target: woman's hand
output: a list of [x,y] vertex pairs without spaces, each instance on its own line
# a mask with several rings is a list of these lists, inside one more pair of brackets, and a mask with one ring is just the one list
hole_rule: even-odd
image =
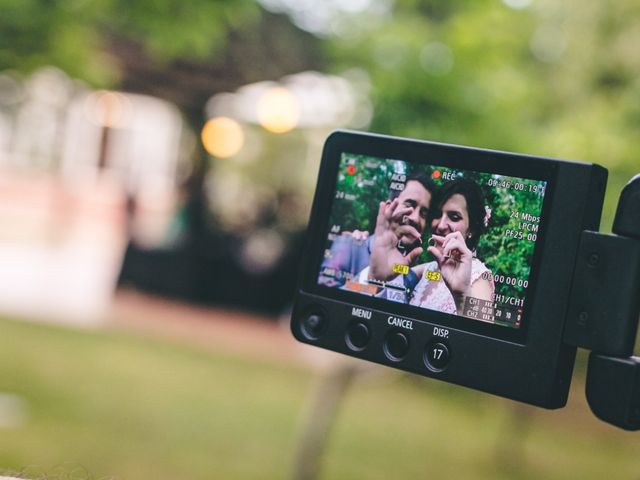
[[[372,245],[369,273],[372,278],[381,281],[387,281],[399,275],[393,271],[394,265],[411,265],[423,252],[421,235],[416,228],[403,222],[404,218],[412,212],[411,207],[398,206],[400,202],[396,199],[390,202],[381,202],[376,220],[375,235]],[[401,237],[408,238],[419,245],[403,254],[398,248],[398,244]]]
[[456,304],[460,298],[469,294],[471,283],[471,271],[473,255],[467,246],[464,238],[461,233],[456,231],[445,236],[433,235],[431,238],[435,241],[435,245],[429,246],[427,250],[434,256],[438,264],[443,279],[456,300]]

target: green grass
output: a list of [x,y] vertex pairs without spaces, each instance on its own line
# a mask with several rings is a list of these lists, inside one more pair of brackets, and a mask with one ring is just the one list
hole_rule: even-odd
[[283,478],[288,467],[286,452],[292,449],[293,434],[308,384],[307,375],[299,370],[248,362],[164,342],[115,333],[77,331],[21,323],[1,322],[0,330],[0,391],[16,393],[26,399],[30,417],[25,426],[15,430],[0,430],[0,468],[17,469],[34,465],[43,472],[64,465],[84,468],[94,476],[116,476],[122,478],[212,478],[212,472],[223,478]]
[[[289,476],[300,421],[315,382],[315,375],[293,362],[289,368],[269,361],[255,362],[225,354],[121,332],[86,331],[4,320],[0,322],[0,392],[17,394],[24,400],[27,412],[26,422],[15,428],[0,428],[0,472],[22,472],[29,477],[148,479],[280,479]],[[454,478],[477,479],[563,479],[640,478],[640,437],[600,424],[586,409],[582,392],[575,392],[568,409],[553,412],[536,410],[472,391],[381,369],[379,374],[356,383],[342,405],[324,457],[322,479]],[[520,427],[515,420],[524,418]]]

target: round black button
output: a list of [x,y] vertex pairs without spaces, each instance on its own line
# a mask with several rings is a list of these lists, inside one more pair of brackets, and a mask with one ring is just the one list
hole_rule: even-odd
[[304,335],[310,339],[316,339],[320,337],[324,332],[326,328],[328,322],[324,315],[318,312],[314,311],[304,316],[301,322],[301,328]]
[[364,322],[358,322],[351,325],[348,330],[346,336],[346,342],[349,347],[353,350],[361,350],[365,348],[369,341],[370,337],[370,332],[369,328]]
[[385,337],[384,351],[388,358],[395,361],[400,361],[405,357],[409,349],[409,339],[403,332],[397,331],[392,331]]
[[449,347],[444,343],[440,341],[435,341],[428,344],[425,353],[425,362],[428,368],[434,371],[442,371],[448,363],[451,355]]

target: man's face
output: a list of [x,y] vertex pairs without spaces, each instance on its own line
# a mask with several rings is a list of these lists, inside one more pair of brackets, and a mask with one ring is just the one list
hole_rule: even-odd
[[[413,226],[421,236],[425,230],[431,198],[431,194],[419,181],[411,180],[406,184],[404,189],[398,197],[398,206],[395,212],[406,211],[398,221],[392,223],[392,228],[396,228],[399,224],[407,224]],[[416,239],[404,235],[399,238],[400,242],[407,245],[415,243]]]

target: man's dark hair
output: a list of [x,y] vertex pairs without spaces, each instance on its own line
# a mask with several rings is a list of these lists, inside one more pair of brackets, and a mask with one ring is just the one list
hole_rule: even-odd
[[448,199],[456,194],[460,194],[465,198],[467,205],[467,210],[469,217],[469,237],[465,239],[469,249],[474,250],[477,246],[480,237],[485,229],[484,220],[486,213],[484,196],[481,189],[475,181],[461,178],[443,184],[436,192],[432,200],[428,222],[429,226],[433,220],[442,216],[442,208]]
[[[417,181],[433,196],[436,189],[435,183],[434,183],[431,178],[428,174],[421,172],[408,175],[404,183],[405,187],[411,181]],[[389,200],[393,200],[399,196],[402,190],[390,189],[389,192]]]

